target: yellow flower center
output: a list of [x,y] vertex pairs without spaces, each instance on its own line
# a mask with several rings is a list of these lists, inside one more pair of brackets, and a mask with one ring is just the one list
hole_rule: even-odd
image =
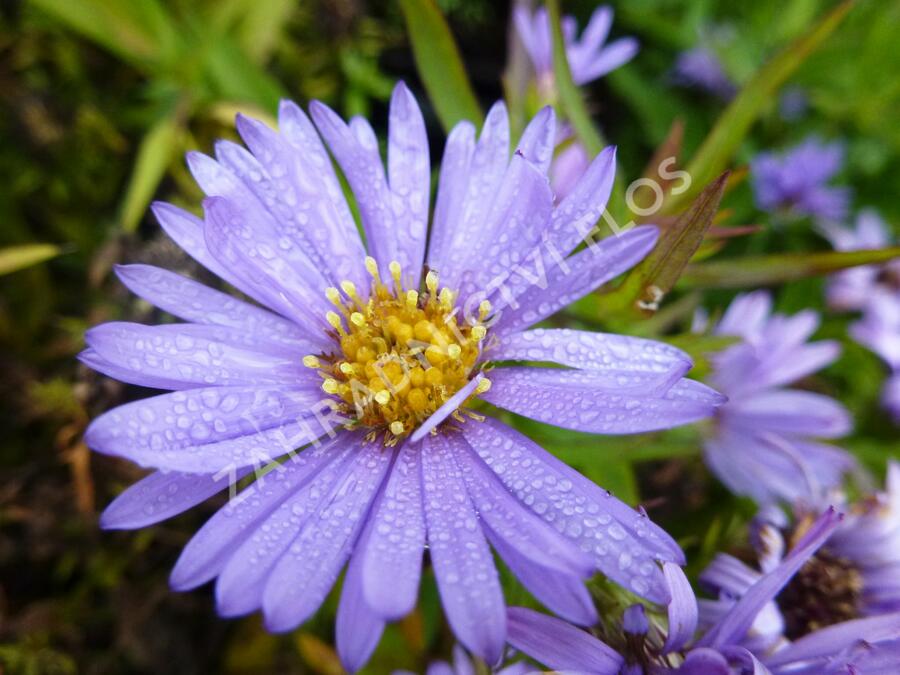
[[[367,300],[363,300],[353,282],[343,281],[338,288],[327,288],[326,295],[336,309],[326,315],[339,349],[328,355],[311,355],[304,358],[304,364],[317,370],[323,379],[322,389],[337,398],[346,417],[355,420],[353,426],[360,425],[373,428],[372,439],[383,429],[385,445],[393,445],[427,419],[470,381],[480,351],[479,346],[486,334],[485,320],[492,306],[486,301],[480,304],[478,318],[472,324],[461,319],[454,292],[447,288],[440,288],[436,271],[427,272],[424,292],[403,288],[401,266],[394,261],[389,266],[391,279],[382,281],[376,260],[367,257],[365,266],[372,277],[372,286]],[[484,378],[472,394],[485,392],[491,384]]]

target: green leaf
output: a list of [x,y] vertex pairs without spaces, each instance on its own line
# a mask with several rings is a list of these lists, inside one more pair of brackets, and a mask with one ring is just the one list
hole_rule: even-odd
[[702,191],[690,208],[677,219],[674,224],[663,229],[656,247],[640,264],[631,271],[622,286],[609,296],[610,306],[622,308],[635,306],[646,312],[656,312],[661,300],[673,287],[700,246],[716,214],[729,176],[727,171]]
[[863,265],[883,263],[900,257],[900,246],[873,250],[767,255],[702,263],[689,266],[681,279],[684,284],[692,286],[723,288],[738,288],[785,283],[807,277],[827,274],[848,268]]
[[40,263],[55,257],[61,253],[61,248],[51,244],[27,244],[23,245],[13,246],[0,249],[0,275],[5,275]]
[[467,75],[460,53],[444,17],[433,0],[400,0],[400,6],[404,16],[417,70],[444,129],[448,132],[458,121],[467,120],[480,127],[484,117]]
[[182,130],[179,115],[176,111],[159,120],[148,132],[141,143],[133,172],[130,178],[120,210],[120,219],[123,229],[127,232],[134,232],[154,195],[178,146]]
[[[845,0],[825,16],[806,33],[797,39],[757,71],[727,108],[695,154],[686,169],[695,186],[703,186],[724,170],[735,154],[753,124],[774,98],[779,89],[815,49],[819,47],[837,27],[854,4],[854,0]],[[664,208],[667,213],[678,212],[680,205],[685,203],[696,194],[696,190],[689,190],[679,195],[671,195]]]
[[546,4],[550,19],[553,50],[553,62],[555,83],[562,111],[572,125],[576,135],[587,151],[589,157],[595,157],[603,148],[606,143],[594,125],[585,105],[581,92],[573,80],[565,49],[561,26],[561,18],[558,0],[549,0]]

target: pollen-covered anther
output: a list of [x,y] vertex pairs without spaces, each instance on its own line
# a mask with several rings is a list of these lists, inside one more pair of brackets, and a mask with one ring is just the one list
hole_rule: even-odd
[[[475,323],[457,322],[461,314],[455,306],[456,294],[446,287],[440,288],[438,272],[431,270],[425,275],[424,290],[403,287],[403,269],[397,261],[389,263],[390,280],[382,280],[377,262],[367,257],[365,266],[372,279],[372,287],[361,293],[355,284],[346,280],[325,292],[336,309],[325,316],[335,332],[339,348],[330,355],[304,357],[304,365],[318,369],[324,391],[339,398],[344,413],[360,425],[383,431],[385,444],[391,445],[412,432],[475,376],[481,343],[488,330],[482,323],[485,311]],[[485,392],[489,384],[483,379],[475,393]]]

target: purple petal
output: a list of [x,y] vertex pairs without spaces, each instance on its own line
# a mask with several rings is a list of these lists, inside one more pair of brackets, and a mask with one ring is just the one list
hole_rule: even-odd
[[393,199],[394,228],[389,234],[397,240],[398,262],[413,275],[411,285],[415,289],[419,284],[419,275],[424,259],[429,212],[430,172],[429,150],[424,120],[416,100],[403,82],[399,82],[394,89],[391,99],[388,139],[388,179]]
[[298,454],[282,466],[283,470],[277,469],[248,487],[221,509],[198,530],[183,550],[170,576],[170,584],[176,590],[187,590],[202,585],[217,575],[240,544],[255,532],[257,526],[285,500],[313,479],[333,461],[339,461],[359,446],[360,435],[340,434],[336,439]]
[[501,285],[496,306],[500,313],[494,330],[496,335],[517,332],[550,316],[640,262],[655,245],[658,235],[657,228],[650,226],[640,226],[623,234],[605,239],[561,262],[557,259],[544,261],[540,254],[535,260],[535,269],[520,268]]
[[250,334],[256,339],[293,348],[305,354],[313,353],[322,348],[316,342],[305,337],[305,331],[293,323],[279,316],[169,271],[151,265],[117,265],[115,271],[124,284],[134,293],[159,308],[185,321],[203,324],[214,324],[239,329]]
[[516,497],[542,518],[563,533],[593,558],[596,565],[605,574],[631,591],[658,602],[668,602],[669,596],[657,560],[683,562],[683,555],[675,542],[645,516],[616,499],[555,458],[524,436],[495,420],[488,418],[482,422],[465,424],[463,432],[470,445]]
[[223,475],[193,474],[157,471],[136,482],[116,497],[106,508],[100,516],[100,526],[105,529],[136,529],[157,523],[178,515],[211,497],[242,478],[249,471],[245,469],[233,476]]
[[522,154],[526,160],[535,166],[540,174],[546,176],[553,158],[555,137],[556,137],[556,123],[555,112],[551,106],[545,106],[532,119],[526,127],[519,142],[517,152]]
[[693,650],[687,654],[684,662],[677,671],[677,675],[733,675],[733,672],[726,658],[717,651],[706,648],[699,648]]
[[697,642],[698,646],[720,647],[738,642],[746,633],[763,607],[775,597],[794,575],[830,536],[844,516],[830,507],[809,529],[791,551],[773,571],[765,575],[742,596],[724,619]]
[[507,610],[508,628],[508,641],[512,646],[554,670],[590,673],[594,675],[617,675],[624,661],[618,653],[590,634],[563,621],[520,607],[511,607]]
[[485,375],[478,373],[474,378],[452,396],[445,401],[430,417],[422,423],[410,437],[410,443],[414,444],[419,442],[448,417],[459,408],[464,401],[473,393]]
[[345,669],[352,673],[361,669],[368,661],[378,644],[386,623],[366,603],[364,595],[361,559],[370,544],[365,532],[361,537],[358,548],[351,559],[344,582],[336,617],[335,636],[336,650]]
[[[504,336],[487,348],[484,355],[492,361],[521,360],[548,362],[591,371],[604,375],[609,387],[620,392],[639,390],[648,394],[659,395],[671,388],[693,365],[687,354],[662,342],[613,334],[605,334],[569,329],[539,329]],[[596,379],[598,386],[602,380]]]
[[399,450],[397,459],[386,482],[384,491],[373,510],[371,518],[373,524],[367,547],[354,555],[360,559],[363,590],[367,604],[385,620],[396,620],[408,614],[415,606],[421,573],[425,538],[425,525],[422,498],[420,463],[421,447],[407,443]]
[[275,633],[290,630],[306,620],[317,610],[336,581],[366,519],[373,499],[391,462],[393,453],[387,452],[377,443],[368,443],[358,450],[345,476],[337,482],[323,504],[316,508],[315,515],[308,520],[289,548],[275,565],[266,583],[263,595],[263,609],[267,628]]
[[425,512],[430,553],[445,613],[457,639],[471,651],[491,664],[497,663],[501,657],[506,635],[504,602],[497,571],[461,474],[456,457],[465,457],[466,449],[462,440],[448,435],[425,438],[421,447]]
[[585,68],[579,68],[577,73],[573,73],[573,78],[576,84],[580,86],[600,77],[618,68],[632,60],[637,54],[639,50],[639,43],[635,38],[625,37],[614,41],[601,50]]
[[109,361],[98,354],[95,350],[88,348],[78,354],[77,358],[88,367],[113,379],[143,387],[166,390],[179,390],[191,388],[197,385],[182,380],[165,377],[161,377],[153,372],[137,371],[127,366],[123,366]]
[[829,438],[839,437],[848,433],[852,426],[850,414],[842,405],[829,397],[811,392],[795,390],[767,390],[729,403],[722,411],[728,427],[745,429],[749,431],[762,431]]
[[719,323],[715,332],[720,335],[734,335],[746,337],[751,336],[759,332],[768,320],[772,307],[771,295],[766,291],[756,291],[756,292],[739,295],[732,301]]
[[663,565],[663,572],[672,598],[667,608],[668,620],[668,633],[662,653],[668,653],[679,651],[692,639],[697,626],[698,612],[697,601],[690,584],[680,566],[666,561]]
[[362,452],[357,446],[317,472],[312,479],[300,486],[265,517],[253,529],[233,550],[227,562],[219,573],[215,588],[217,609],[222,616],[232,617],[250,613],[262,606],[264,590],[274,568],[305,526],[317,516],[334,487],[347,475],[353,460],[353,454]]
[[610,391],[605,377],[591,372],[541,368],[515,367],[496,369],[489,374],[493,386],[480,397],[497,406],[527,417],[560,427],[591,433],[612,434],[627,434],[670,428],[709,417],[723,401],[723,397],[704,385],[688,380],[679,381],[661,396],[642,396],[636,393],[614,393]]

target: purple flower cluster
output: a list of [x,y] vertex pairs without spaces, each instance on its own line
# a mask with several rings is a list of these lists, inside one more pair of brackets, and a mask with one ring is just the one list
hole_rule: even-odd
[[[692,363],[682,351],[654,341],[574,330],[529,328],[639,262],[656,244],[656,228],[642,226],[574,251],[600,217],[614,181],[614,150],[596,157],[566,198],[556,204],[547,178],[555,134],[554,113],[545,108],[528,126],[510,159],[509,123],[503,104],[493,106],[478,137],[472,124],[463,121],[448,135],[433,216],[429,229],[429,152],[422,115],[412,94],[400,83],[391,98],[386,169],[372,127],[361,117],[346,123],[320,102],[311,105],[311,118],[290,101],[281,105],[278,131],[241,116],[236,126],[248,149],[225,140],[217,144],[215,158],[191,152],[188,166],[206,195],[202,219],[167,203],[153,208],[165,231],[202,265],[259,304],[251,304],[168,271],[144,265],[119,267],[120,278],[134,293],[185,322],[167,325],[105,324],[89,330],[83,361],[109,377],[169,392],[118,407],[93,421],[85,437],[91,448],[155,470],[111,503],[101,519],[107,528],[139,528],[176,516],[242,478],[256,478],[210,519],[187,544],[170,577],[173,588],[186,591],[214,580],[217,608],[226,617],[262,610],[269,630],[288,631],[313,616],[346,567],[335,628],[338,651],[348,670],[361,668],[379,641],[385,622],[403,617],[415,607],[426,546],[449,623],[462,644],[490,663],[498,662],[506,639],[506,612],[492,548],[537,599],[567,620],[589,625],[598,619],[583,580],[599,570],[634,593],[663,604],[671,600],[666,572],[684,561],[681,550],[664,531],[508,426],[471,410],[474,397],[532,419],[584,432],[618,434],[667,428],[708,417],[724,399],[705,385],[683,378]],[[367,244],[361,239],[327,152],[331,152],[355,195]],[[495,367],[513,362],[539,362],[555,367]]]
[[816,439],[841,437],[851,429],[851,418],[847,410],[835,400],[821,394],[788,387],[791,383],[810,375],[834,361],[839,353],[839,345],[831,341],[807,342],[818,326],[819,316],[809,309],[792,316],[772,314],[772,298],[767,292],[758,291],[736,297],[714,329],[714,334],[735,337],[739,341],[713,357],[713,372],[708,380],[728,397],[728,402],[717,410],[713,430],[704,443],[705,457],[710,468],[733,492],[750,497],[761,503],[779,501],[817,503],[854,465],[850,454]]
[[[895,421],[900,423],[900,260],[894,260],[883,266],[861,266],[839,272],[830,278],[827,287],[827,301],[832,308],[841,311],[862,311],[862,318],[851,326],[850,333],[860,343],[879,355],[892,371],[883,389],[882,402],[885,408],[890,411]],[[837,251],[844,251],[877,249],[893,244],[887,225],[876,211],[867,209],[860,212],[853,227],[845,227],[830,223],[821,225],[820,229]]]
[[829,186],[828,182],[840,171],[844,160],[844,147],[839,143],[824,143],[815,137],[811,137],[795,147],[781,154],[766,152],[758,154],[751,164],[751,176],[757,207],[768,212],[787,211],[827,222],[843,222],[849,207],[850,194],[846,188]]

